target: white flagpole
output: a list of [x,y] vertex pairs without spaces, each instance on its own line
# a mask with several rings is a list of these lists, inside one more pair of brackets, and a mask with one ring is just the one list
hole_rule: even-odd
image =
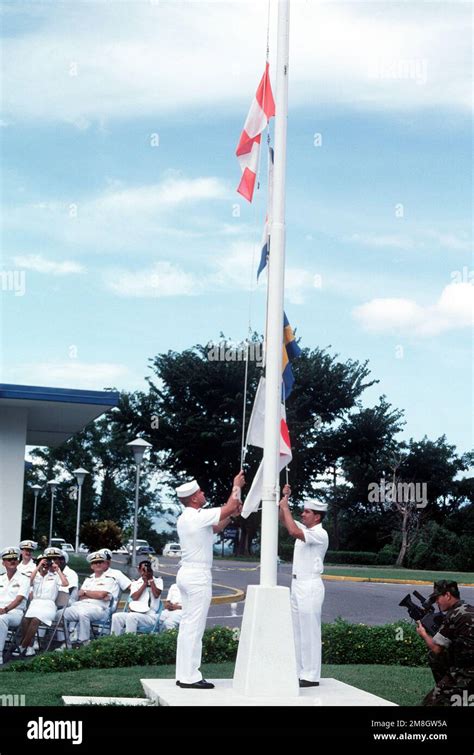
[[285,241],[285,192],[288,91],[289,37],[289,0],[280,0],[278,11],[278,37],[276,83],[275,143],[273,177],[273,197],[271,239],[271,250],[268,263],[268,290],[264,440],[262,506],[262,532],[260,585],[271,587],[277,585],[278,512],[277,508],[279,467],[278,463],[280,442],[283,325]]
[[290,590],[286,587],[277,585],[278,488],[281,406],[283,323],[284,258],[285,240],[285,184],[289,35],[289,0],[278,0],[278,38],[276,92],[275,141],[272,229],[268,277],[265,408],[264,437],[261,570],[260,585],[248,585],[233,683],[234,692],[247,698],[262,698],[285,702],[299,697],[294,636],[290,603]]

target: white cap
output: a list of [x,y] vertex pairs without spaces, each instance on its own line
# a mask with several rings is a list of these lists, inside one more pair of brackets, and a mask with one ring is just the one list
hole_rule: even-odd
[[309,499],[303,501],[303,508],[306,509],[312,510],[316,512],[327,512],[328,507],[328,503],[323,503],[315,499]]
[[42,557],[47,558],[61,558],[63,555],[63,551],[57,547],[51,546],[45,549],[42,555]]
[[96,551],[87,555],[87,560],[89,563],[93,563],[99,561],[106,561],[105,554],[101,551]]
[[176,489],[176,493],[179,498],[186,498],[190,496],[199,491],[200,488],[196,480],[191,480],[193,481],[183,484]]
[[1,551],[0,557],[3,559],[8,559],[17,558],[19,561],[20,555],[20,550],[16,547],[14,546],[10,546],[5,548]]
[[22,540],[19,545],[20,549],[27,549],[36,550],[38,547],[38,543],[34,541],[30,540]]
[[98,552],[104,556],[105,560],[111,560],[112,558],[112,552],[107,548],[101,548]]

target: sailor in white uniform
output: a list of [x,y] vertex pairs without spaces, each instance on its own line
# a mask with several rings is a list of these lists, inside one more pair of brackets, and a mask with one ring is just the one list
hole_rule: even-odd
[[321,670],[321,614],[325,591],[322,579],[324,557],[328,547],[328,536],[321,523],[327,510],[327,504],[314,500],[305,500],[303,504],[302,523],[294,521],[289,508],[288,500],[291,490],[287,484],[283,490],[283,497],[280,503],[280,518],[290,535],[295,538],[291,591],[291,602],[299,682],[300,687],[319,686]]
[[23,620],[23,633],[19,651],[24,652],[27,656],[35,654],[32,644],[40,623],[50,626],[55,618],[57,609],[56,602],[60,586],[68,588],[68,582],[57,563],[43,554],[37,559],[39,563],[29,579],[33,589],[33,597],[28,607]]
[[24,540],[20,542],[19,546],[21,553],[21,561],[18,566],[18,571],[29,578],[37,566],[33,557],[33,553],[38,547],[37,542],[30,540]]
[[79,644],[86,644],[90,641],[91,622],[105,619],[111,604],[111,596],[117,591],[117,583],[113,576],[104,574],[108,568],[108,563],[101,552],[93,552],[86,557],[90,564],[93,574],[84,580],[78,595],[78,601],[65,609],[64,620],[69,623],[78,622],[77,637]]
[[176,581],[181,593],[183,610],[179,631],[177,644],[176,675],[177,685],[183,688],[210,689],[215,686],[203,679],[200,669],[202,650],[202,639],[212,595],[212,566],[214,533],[223,530],[229,522],[231,516],[238,515],[241,509],[241,489],[246,482],[242,471],[234,479],[233,490],[226,503],[221,507],[203,509],[206,498],[195,480],[180,486],[176,490],[180,503],[186,507],[177,522],[177,529],[182,551],[182,557]]
[[170,587],[168,591],[166,600],[164,602],[164,608],[160,616],[160,631],[165,631],[176,628],[179,626],[182,616],[182,600],[181,593],[176,583],[173,583]]
[[30,580],[18,571],[18,565],[20,557],[20,550],[15,547],[6,547],[1,553],[2,562],[6,572],[0,576],[0,665],[3,665],[3,652],[9,629],[18,627],[23,617],[28,595],[30,591]]
[[150,560],[144,560],[139,563],[138,570],[141,576],[131,584],[131,599],[128,605],[128,611],[114,613],[112,617],[112,623],[111,634],[120,635],[124,633],[136,633],[139,627],[153,626],[160,603],[160,598],[163,588],[163,578],[154,577]]

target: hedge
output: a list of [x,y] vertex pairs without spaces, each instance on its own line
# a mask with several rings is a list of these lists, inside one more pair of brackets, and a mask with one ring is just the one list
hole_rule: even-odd
[[[322,625],[323,662],[334,664],[372,664],[418,666],[426,665],[426,646],[422,639],[417,635],[413,624],[405,621],[379,626],[370,626],[362,624],[353,624],[338,618],[334,623]],[[85,668],[109,668],[142,665],[175,664],[177,629],[158,634],[110,636],[92,642],[87,646],[74,650],[45,653],[29,662],[20,661],[9,664],[1,673],[26,671],[43,673],[63,671],[73,671]],[[205,631],[203,641],[203,663],[214,663],[235,661],[238,645],[238,630],[217,626]]]

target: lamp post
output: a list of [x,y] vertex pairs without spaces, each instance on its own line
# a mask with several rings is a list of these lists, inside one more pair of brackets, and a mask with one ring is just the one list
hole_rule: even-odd
[[137,438],[131,442],[127,443],[127,446],[130,447],[133,452],[136,465],[136,476],[135,499],[134,522],[133,536],[132,553],[132,567],[136,567],[136,544],[137,536],[138,514],[139,491],[140,473],[140,468],[143,458],[146,449],[151,447],[151,444],[141,438]]
[[53,529],[54,504],[55,494],[58,483],[56,480],[47,481],[47,485],[49,485],[51,490],[51,506],[50,521],[49,540],[49,544],[51,544]]
[[82,468],[78,468],[72,471],[76,479],[78,488],[78,494],[77,517],[76,523],[75,546],[75,550],[76,556],[79,552],[79,541],[80,521],[81,503],[82,491],[82,487],[85,477],[89,472]]
[[36,526],[37,503],[38,496],[40,491],[42,490],[42,486],[37,484],[31,486],[31,489],[34,493],[34,505],[33,522],[32,529],[33,533],[33,537],[35,536]]

